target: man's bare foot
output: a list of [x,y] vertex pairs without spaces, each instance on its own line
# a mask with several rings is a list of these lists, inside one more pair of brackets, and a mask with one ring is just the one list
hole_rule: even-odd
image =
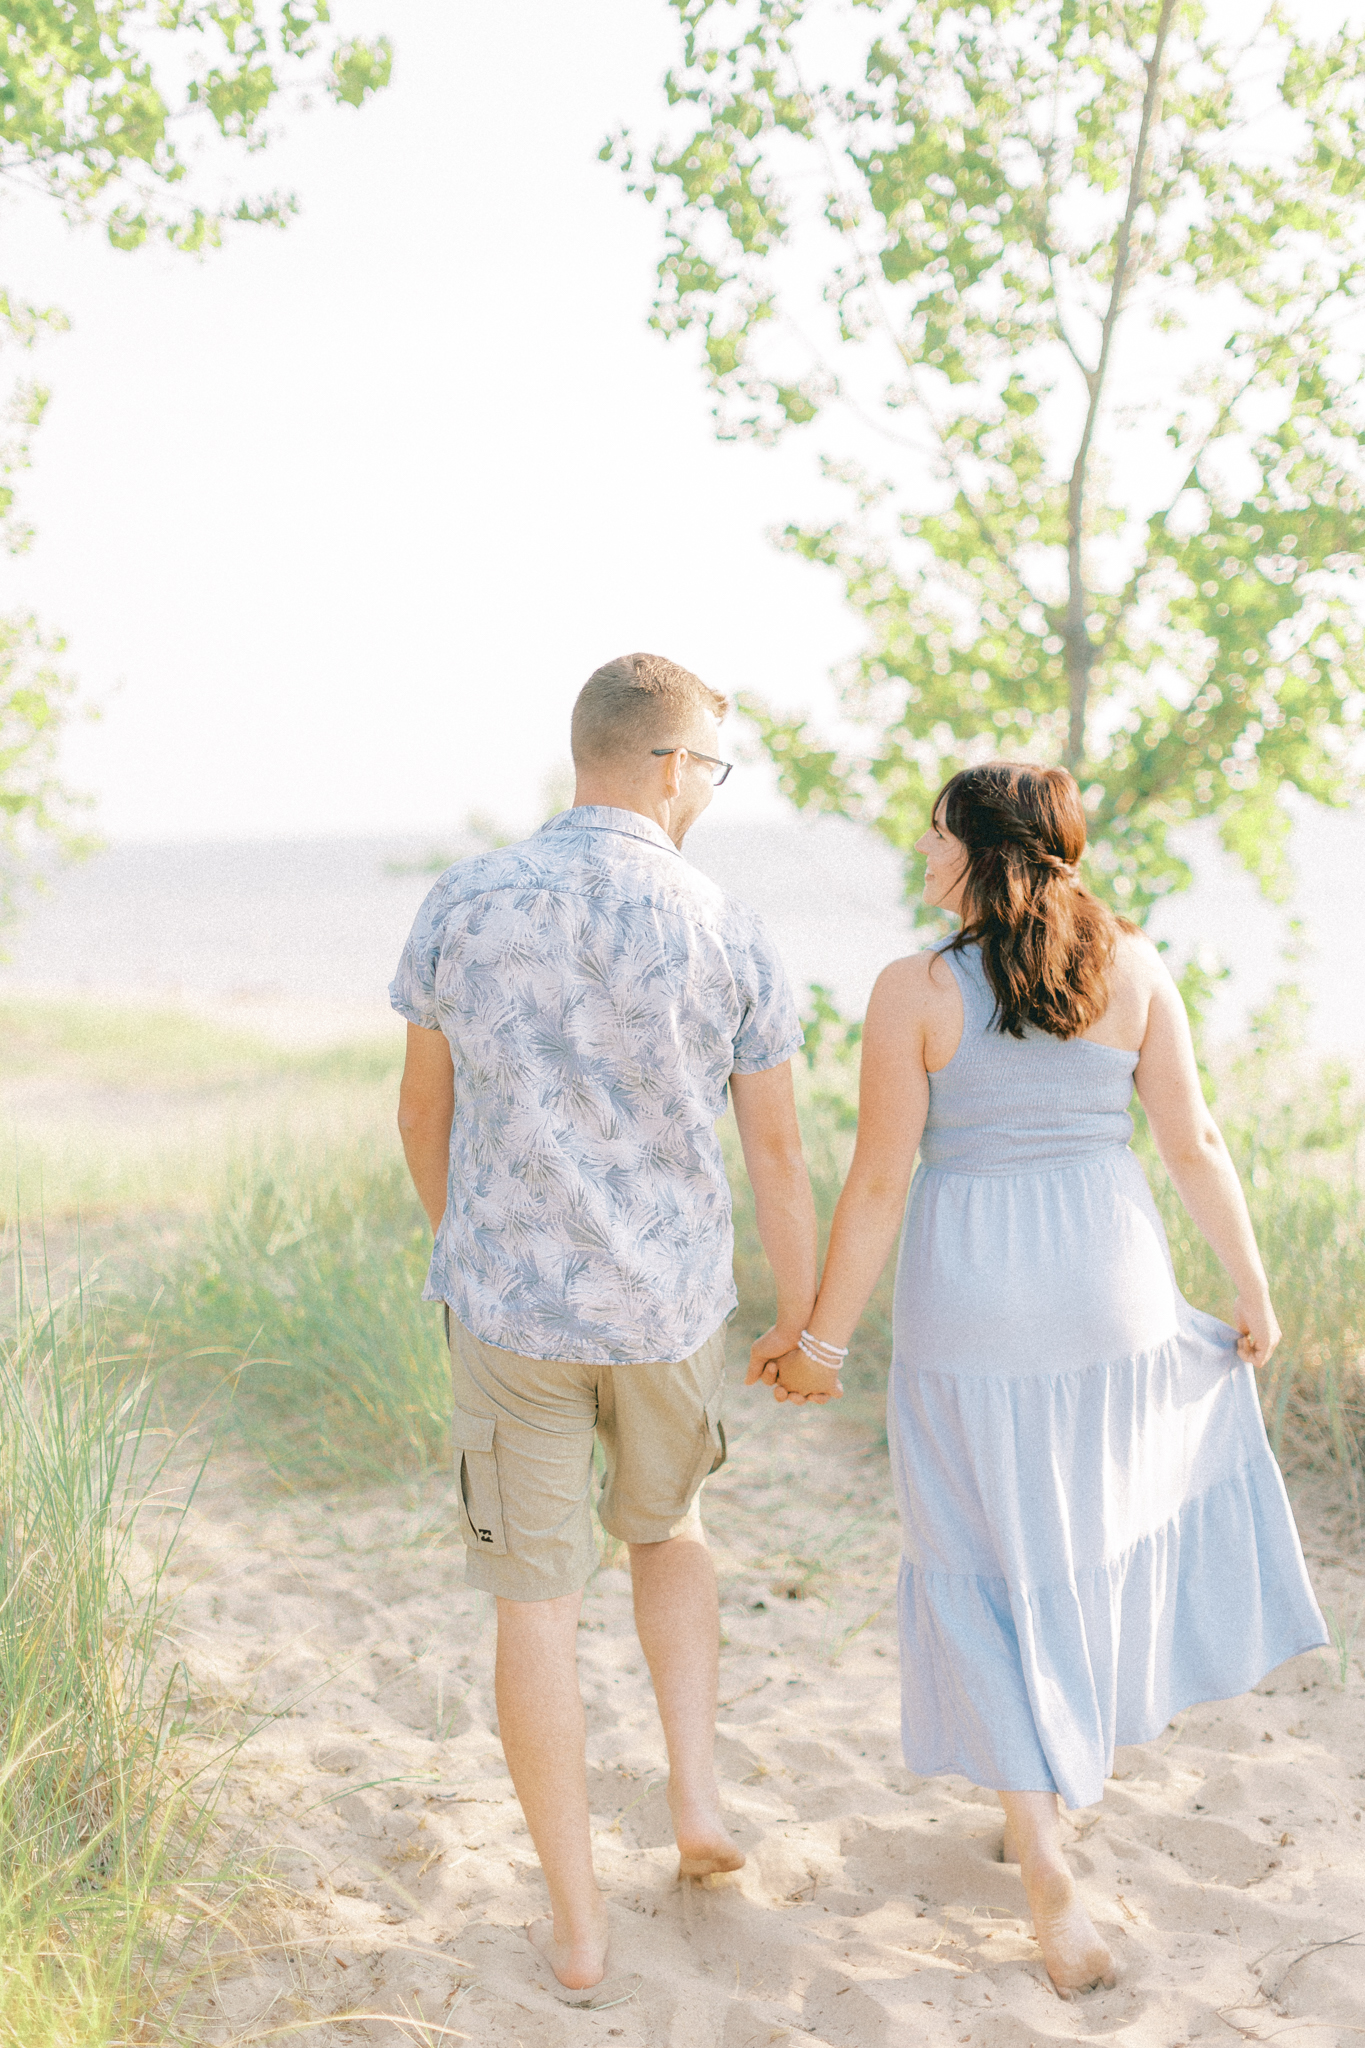
[[690,1803],[675,1800],[670,1789],[669,1803],[680,1856],[679,1877],[699,1877],[738,1870],[744,1865],[746,1858],[727,1830],[717,1801]]
[[1070,2000],[1075,1993],[1099,1987],[1112,1988],[1116,1980],[1114,1959],[1077,1897],[1074,1881],[1064,1863],[1037,1859],[1021,1870],[1025,1891],[1048,1974],[1060,1998]]
[[566,1989],[589,1989],[601,1982],[605,1974],[608,1943],[608,1928],[605,1911],[599,1907],[600,1921],[589,1932],[569,1941],[557,1940],[552,1919],[542,1918],[527,1924],[526,1935],[531,1944],[549,1964],[558,1982]]

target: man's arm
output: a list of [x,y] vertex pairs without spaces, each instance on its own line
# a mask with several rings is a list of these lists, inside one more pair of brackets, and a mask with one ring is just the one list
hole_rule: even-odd
[[794,1346],[815,1302],[817,1236],[814,1206],[795,1108],[791,1066],[789,1061],[761,1073],[730,1075],[731,1096],[748,1175],[754,1191],[758,1232],[776,1284],[777,1310],[772,1337],[786,1348]]
[[434,1233],[438,1230],[446,1206],[450,1139],[454,1102],[453,1064],[447,1039],[439,1029],[427,1029],[408,1023],[405,1065],[400,1086],[398,1126],[409,1171]]

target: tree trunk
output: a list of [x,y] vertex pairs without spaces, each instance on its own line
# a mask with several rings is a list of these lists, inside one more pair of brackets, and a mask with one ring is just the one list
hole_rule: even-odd
[[1099,354],[1094,372],[1088,374],[1089,406],[1068,490],[1068,593],[1064,634],[1069,712],[1065,765],[1076,775],[1084,762],[1090,677],[1096,650],[1087,625],[1088,605],[1082,556],[1087,466],[1110,361],[1112,340],[1121,309],[1130,267],[1133,223],[1143,194],[1151,130],[1159,111],[1162,67],[1176,0],[1163,0],[1148,64],[1139,131],[1124,214],[1116,236],[1114,272],[1109,303],[1103,321]]

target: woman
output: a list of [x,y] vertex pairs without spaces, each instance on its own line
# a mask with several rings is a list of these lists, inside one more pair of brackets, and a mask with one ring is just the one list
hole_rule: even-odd
[[[836,1211],[820,1294],[799,1349],[774,1360],[759,1340],[749,1376],[775,1382],[778,1398],[825,1401],[839,1392],[837,1369],[904,1215],[895,1298],[888,1432],[904,1534],[899,1596],[905,1758],[916,1774],[960,1773],[997,1791],[1006,1814],[1004,1858],[1017,1860],[1047,1967],[1059,1995],[1114,1982],[1114,1961],[1081,1905],[1061,1852],[1058,1808],[1099,1802],[1115,1745],[1150,1741],[1183,1707],[1244,1692],[1284,1659],[1326,1641],[1279,1472],[1265,1436],[1254,1380],[1280,1335],[1238,1177],[1203,1099],[1182,1000],[1154,948],[1077,880],[1086,834],[1078,786],[1066,771],[995,762],[951,778],[916,849],[926,857],[924,900],[963,921],[946,945],[894,963],[879,977],[866,1015],[856,1156]],[[1146,1177],[1128,1146],[1133,1082],[1167,1171],[1236,1289],[1235,1330],[1182,1300]],[[917,1150],[921,1163],[908,1213],[903,1210]]]

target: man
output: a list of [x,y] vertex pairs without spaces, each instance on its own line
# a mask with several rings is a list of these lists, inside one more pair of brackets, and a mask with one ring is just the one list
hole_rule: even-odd
[[583,1587],[598,1564],[589,1520],[594,1434],[606,1455],[601,1522],[629,1545],[637,1628],[653,1681],[670,1760],[669,1800],[684,1876],[736,1869],[744,1860],[723,1822],[713,1761],[719,1646],[716,1582],[699,1515],[699,1487],[723,1459],[724,1326],[735,1305],[730,1204],[715,1127],[730,1092],[778,1302],[768,1356],[795,1344],[815,1298],[816,1229],[794,1106],[790,1060],[801,1042],[795,1007],[775,950],[756,916],[687,865],[678,849],[730,769],[717,756],[725,699],[673,662],[635,653],[596,670],[573,708],[575,804],[522,844],[463,861],[445,873],[421,908],[390,995],[410,1027],[398,1118],[408,1165],[437,1237],[425,1297],[446,1302],[468,1582],[497,1596],[496,1697],[503,1751],[547,1880],[554,1916],[530,1932],[565,1987],[592,1987],[606,1971],[607,1919],[592,1867],[576,1636]]

